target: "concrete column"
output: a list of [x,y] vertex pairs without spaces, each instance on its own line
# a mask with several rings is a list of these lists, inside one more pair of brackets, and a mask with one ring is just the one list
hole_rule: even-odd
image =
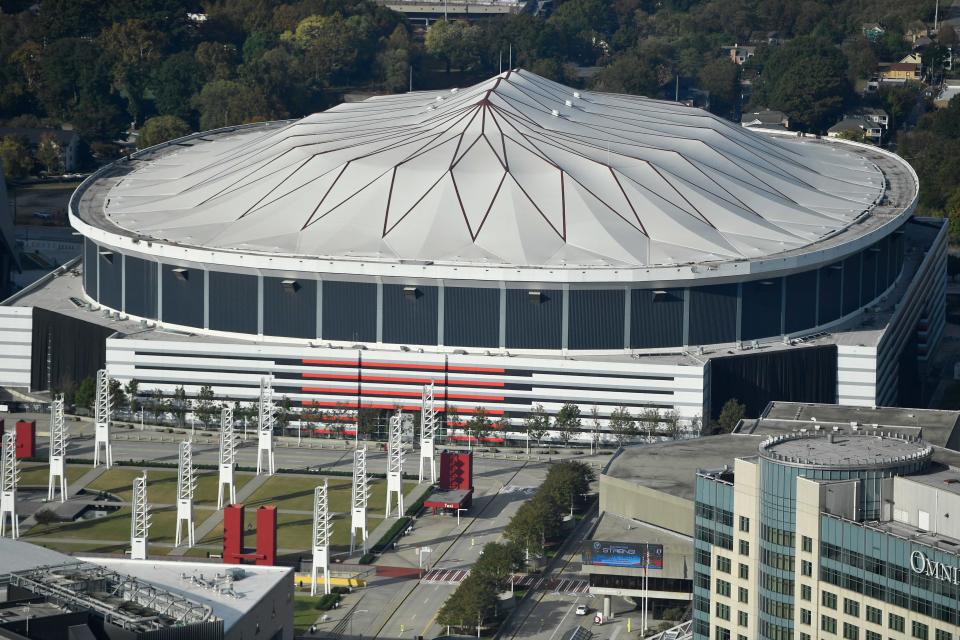
[[612,619],[613,615],[612,608],[612,599],[610,595],[603,595],[603,615],[604,619]]

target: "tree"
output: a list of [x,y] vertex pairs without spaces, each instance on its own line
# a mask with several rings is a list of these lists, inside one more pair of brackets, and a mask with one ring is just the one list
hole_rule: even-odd
[[139,395],[139,382],[135,379],[131,379],[125,386],[125,392],[128,399],[130,410],[133,412],[139,411],[141,407],[141,403]]
[[140,130],[137,142],[138,148],[142,149],[187,135],[191,132],[189,125],[178,117],[171,115],[162,115],[148,119]]
[[548,535],[557,532],[561,524],[561,509],[553,497],[543,492],[537,492],[534,497],[522,504],[504,530],[504,537],[525,550],[529,556],[542,556]]
[[831,42],[813,37],[799,37],[779,47],[772,48],[764,64],[753,101],[755,105],[763,105],[786,112],[799,128],[817,132],[821,132],[834,123],[842,112],[851,92],[850,84],[847,75],[847,62],[843,55]]
[[113,73],[114,86],[127,98],[127,110],[134,122],[138,122],[143,114],[144,100],[148,70],[159,57],[161,44],[164,39],[163,33],[151,30],[143,20],[131,19],[123,22],[114,23],[100,33],[99,40],[103,48],[114,60]]
[[570,506],[570,512],[572,516],[575,504],[580,502],[589,491],[590,485],[596,478],[594,471],[585,463],[578,461],[565,461],[551,467],[539,491],[548,495],[558,504]]
[[0,142],[0,162],[2,162],[3,173],[8,178],[24,178],[29,174],[32,168],[33,162],[26,144],[20,138],[13,136],[4,136]]
[[735,398],[731,398],[722,407],[718,420],[719,433],[731,433],[739,422],[745,415],[746,407]]
[[710,110],[714,113],[724,115],[729,113],[738,105],[740,96],[739,75],[740,67],[727,57],[721,57],[704,64],[699,73],[699,88],[708,91],[710,95]]
[[627,439],[634,437],[638,434],[636,422],[628,409],[624,406],[620,406],[611,413],[609,424],[610,431],[617,442],[618,446],[622,446]]
[[168,410],[163,393],[159,388],[155,388],[151,395],[152,400],[151,405],[153,416],[155,421],[158,421],[163,414]]
[[478,446],[484,438],[488,437],[492,429],[492,423],[486,411],[483,407],[478,407],[473,416],[468,422],[468,436],[472,434],[476,439]]
[[523,550],[511,542],[502,543],[492,542],[485,545],[480,555],[471,570],[471,575],[475,575],[482,579],[488,580],[499,590],[506,589],[513,574],[524,566]]
[[238,57],[237,47],[229,43],[205,41],[198,45],[195,54],[195,59],[203,76],[208,82],[218,80],[227,80],[234,77],[234,71]]
[[219,409],[215,403],[215,396],[211,385],[204,385],[199,388],[194,407],[194,412],[206,429],[209,429],[215,424],[219,416]]
[[59,173],[62,168],[61,157],[61,149],[55,137],[51,133],[46,133],[42,135],[35,152],[36,160],[42,164],[48,174]]
[[411,59],[411,45],[408,34],[403,25],[398,25],[389,38],[385,39],[384,43],[385,47],[377,56],[377,61],[385,89],[392,92],[401,92],[407,89],[409,85],[409,75]]
[[675,407],[664,412],[661,417],[661,422],[664,426],[667,434],[671,439],[675,440],[679,438],[683,431],[679,412]]
[[362,407],[357,410],[357,425],[358,437],[362,436],[366,439],[377,434],[378,430],[380,415],[380,411],[376,409],[364,408]]
[[600,91],[650,96],[656,96],[659,92],[661,84],[656,72],[655,67],[649,60],[645,60],[634,54],[626,54],[616,58],[613,62],[602,69],[595,78],[593,84],[594,88]]
[[192,121],[191,99],[203,86],[203,70],[193,55],[189,52],[183,51],[170,56],[155,66],[147,81],[147,86],[154,99],[155,108],[162,115],[176,116],[186,121]]
[[598,407],[595,404],[591,409],[591,429],[590,438],[591,446],[595,446],[598,445],[601,431],[601,420]]
[[570,403],[565,403],[561,408],[554,420],[554,428],[563,444],[567,445],[574,436],[580,431],[581,425],[581,412],[577,405]]
[[659,411],[655,408],[648,408],[640,411],[638,415],[637,420],[642,430],[646,431],[648,437],[655,436],[661,425],[661,416]]
[[462,420],[456,407],[452,405],[448,405],[446,409],[443,422],[447,425],[447,437],[449,437],[449,432],[453,429],[457,429],[462,427]]
[[86,377],[81,383],[77,389],[75,396],[75,403],[78,408],[82,407],[92,411],[96,398],[96,381],[91,377]]
[[530,413],[524,419],[524,429],[528,437],[534,439],[539,445],[540,441],[549,430],[550,426],[550,417],[546,412],[542,404],[539,403],[534,405]]
[[214,80],[204,86],[200,93],[193,100],[193,104],[200,114],[200,130],[208,130],[233,125],[267,120],[271,116],[265,97],[261,91],[230,80]]
[[302,51],[307,68],[311,70],[315,81],[327,82],[333,76],[349,76],[356,64],[361,47],[369,45],[366,41],[368,37],[363,21],[354,16],[347,19],[339,12],[329,15],[312,15],[301,20],[294,31],[283,34],[282,39],[292,43]]
[[109,387],[109,391],[111,399],[111,404],[113,411],[126,409],[127,399],[120,381],[110,377]]
[[323,416],[324,422],[331,434],[338,438],[343,438],[349,416],[349,410],[346,404],[341,402],[326,411]]
[[285,434],[290,421],[291,411],[291,406],[289,396],[283,395],[280,402],[276,407],[276,416],[275,425],[281,435]]
[[478,627],[491,620],[495,615],[497,603],[497,588],[490,580],[479,577],[474,577],[471,573],[459,586],[456,590],[446,601],[438,613],[437,622],[442,625],[464,630]]
[[445,62],[447,73],[454,67],[463,70],[470,69],[479,63],[482,49],[482,30],[479,26],[463,21],[436,21],[429,28],[425,37],[424,44],[427,52],[440,58]]
[[181,428],[185,426],[185,418],[188,407],[188,403],[184,387],[181,385],[176,387],[171,401],[168,408],[176,420],[176,424]]

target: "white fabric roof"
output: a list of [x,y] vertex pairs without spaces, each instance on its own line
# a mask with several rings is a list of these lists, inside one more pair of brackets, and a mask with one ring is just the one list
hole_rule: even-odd
[[277,129],[238,132],[179,147],[145,163],[114,187],[106,200],[105,213],[114,224],[136,233],[176,243],[220,249],[320,257],[530,266],[641,266],[752,258],[801,247],[844,227],[880,198],[885,180],[878,168],[848,147],[775,137],[751,131],[695,108],[635,96],[580,92],[524,71],[510,71],[467,89],[379,97],[338,106]]

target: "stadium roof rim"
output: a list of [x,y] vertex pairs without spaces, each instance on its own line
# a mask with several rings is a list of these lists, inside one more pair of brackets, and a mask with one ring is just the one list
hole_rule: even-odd
[[[894,154],[863,145],[757,133],[685,105],[633,96],[579,91],[516,69],[465,89],[382,96],[347,104],[294,121],[200,133],[145,151],[91,176],[71,201],[71,218],[80,231],[99,242],[162,258],[271,269],[367,275],[558,281],[637,281],[767,274],[827,262],[870,244],[913,211],[917,192],[916,174]],[[884,207],[893,182],[889,173],[901,173],[902,206]]]

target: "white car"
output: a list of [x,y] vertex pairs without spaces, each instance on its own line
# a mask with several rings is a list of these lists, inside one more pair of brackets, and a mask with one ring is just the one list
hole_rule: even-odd
[[581,604],[576,607],[575,615],[579,616],[583,616],[589,614],[589,609],[586,604]]

